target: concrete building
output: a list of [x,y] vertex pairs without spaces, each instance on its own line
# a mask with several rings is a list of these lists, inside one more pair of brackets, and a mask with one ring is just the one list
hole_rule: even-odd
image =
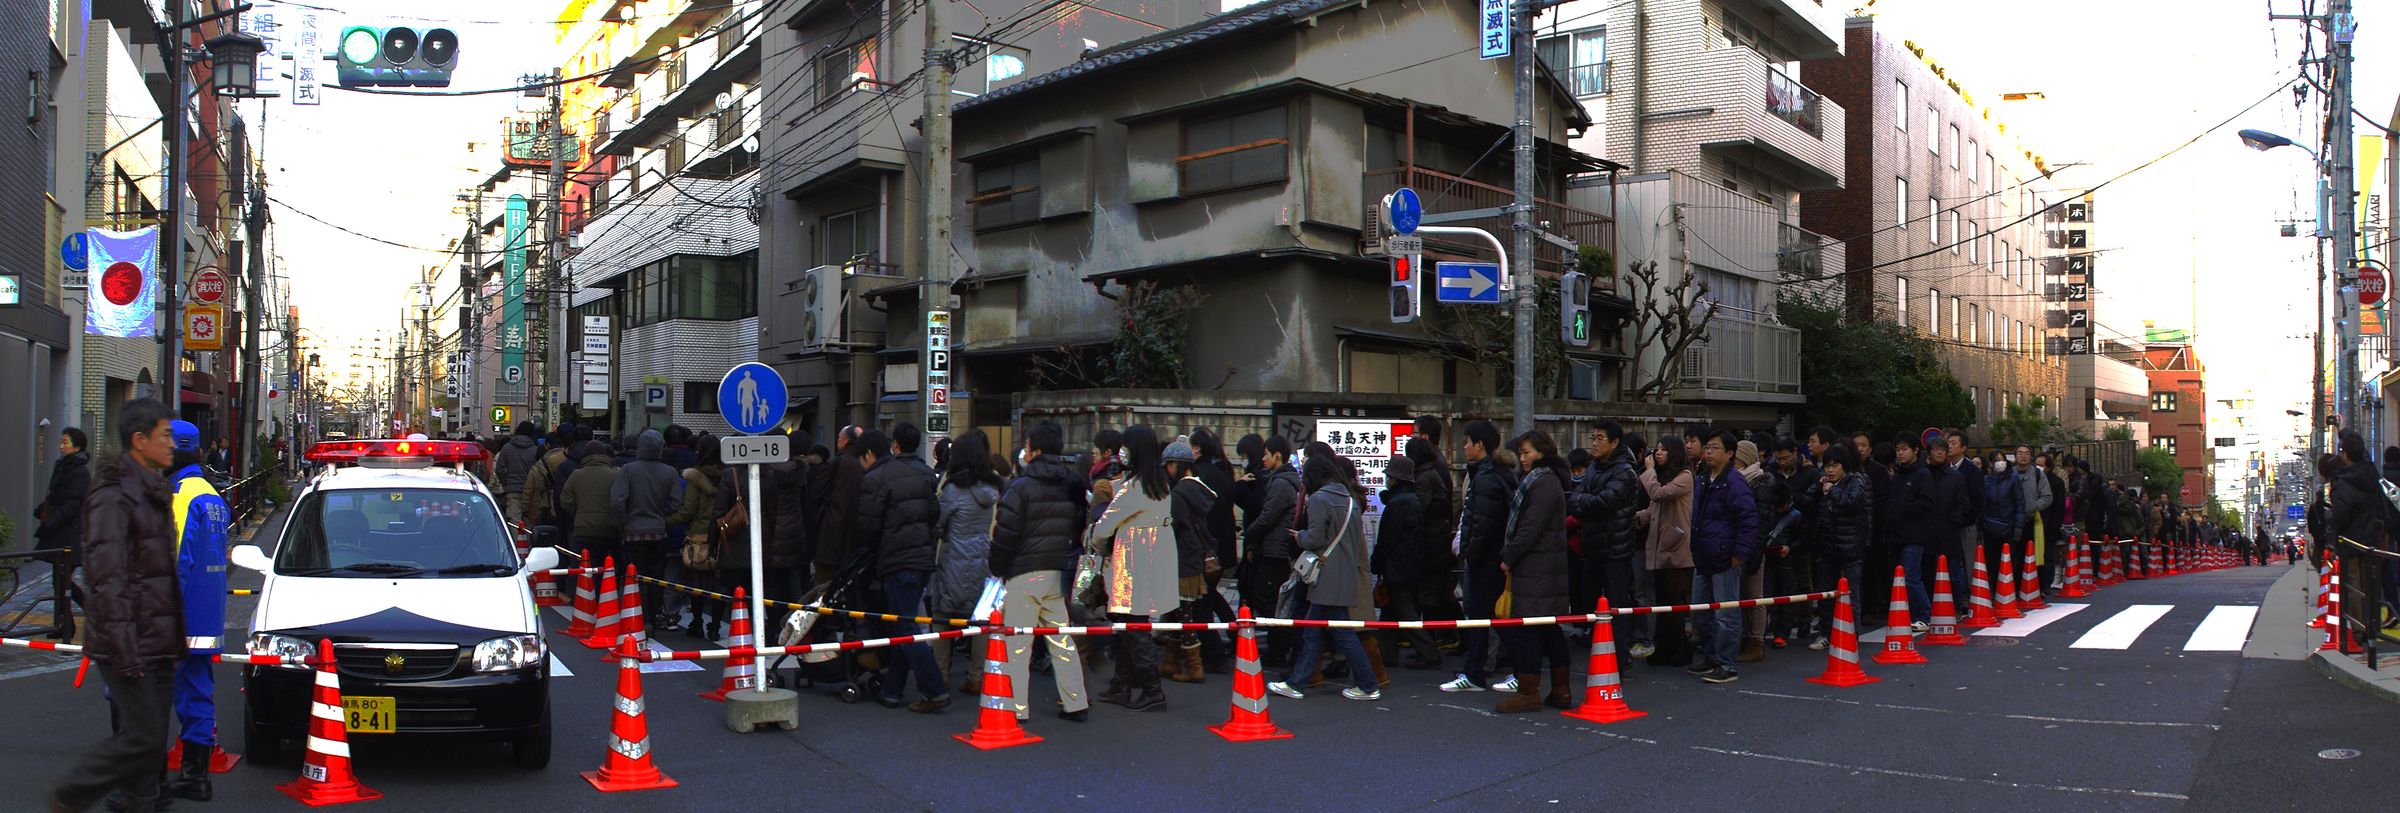
[[2214,491],[2213,449],[2211,445],[2205,373],[2194,346],[2186,342],[2166,343],[2153,342],[2144,348],[2140,366],[2149,379],[2150,404],[2145,413],[2149,446],[2163,448],[2173,454],[2183,471],[2183,482],[2179,494],[2171,495],[2186,507],[2201,506]]
[[13,80],[0,94],[0,102],[27,113],[25,124],[0,130],[0,165],[12,170],[0,175],[0,378],[11,385],[0,389],[0,462],[0,512],[10,519],[14,530],[0,537],[0,549],[13,550],[21,538],[29,544],[36,524],[32,512],[42,498],[59,431],[74,422],[65,398],[73,382],[69,358],[72,324],[63,311],[59,242],[68,227],[67,201],[74,199],[79,161],[57,168],[55,161],[75,156],[59,142],[80,143],[82,122],[46,104],[48,97],[76,94],[73,58],[83,50],[74,38],[81,28],[73,5],[46,1],[12,3],[0,8],[0,66]]
[[[465,412],[479,432],[494,432],[500,423],[514,424],[529,419],[546,423],[525,348],[530,326],[543,320],[538,308],[526,314],[525,302],[541,298],[528,295],[524,279],[531,276],[533,237],[541,233],[531,215],[547,208],[543,201],[546,168],[505,156],[500,167],[476,185],[467,209],[474,224],[466,246],[467,265],[475,270],[458,284],[472,286],[471,340],[467,342],[467,369],[462,379]],[[513,263],[521,276],[514,292],[515,310],[511,306],[510,269]],[[496,408],[505,412],[508,421],[493,421]],[[519,352],[507,352],[512,343]]]
[[2051,284],[2064,284],[2064,271],[2047,259],[2084,246],[2066,245],[2060,194],[2046,182],[2048,168],[2037,153],[2007,131],[1987,105],[1997,99],[1978,99],[1917,45],[1879,27],[1874,16],[1848,19],[1841,58],[1804,61],[1800,79],[1847,111],[1844,189],[1803,193],[1802,222],[1809,230],[1847,241],[1844,286],[1853,317],[1900,322],[1939,341],[1944,362],[1973,399],[1977,424],[1990,424],[2009,405],[2037,395],[2048,399],[2051,418],[2067,393],[2067,359],[2053,343],[2060,329],[2050,321]]

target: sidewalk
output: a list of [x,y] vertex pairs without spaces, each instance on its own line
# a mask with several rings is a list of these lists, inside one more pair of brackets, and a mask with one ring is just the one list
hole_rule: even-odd
[[[2336,682],[2386,701],[2400,703],[2400,645],[2385,641],[2379,643],[2380,669],[2369,667],[2366,653],[2344,655],[2334,650],[2319,650],[2325,635],[2324,631],[2304,627],[2301,623],[2284,622],[2278,631],[2279,638],[2288,638],[2297,633],[2305,633],[2306,658],[2312,668]],[[2279,579],[2270,595],[2270,602],[2277,595],[2286,593],[2286,583],[2299,579],[2303,584],[2317,577],[2307,568],[2295,568],[2293,573]],[[2265,613],[2262,612],[2260,635],[2267,634]],[[2315,610],[2313,596],[2308,598],[2310,614]]]
[[[78,665],[80,656],[15,647],[0,647],[0,681],[70,670]],[[49,568],[45,565],[22,568],[20,573],[23,585],[11,601],[5,617],[13,617],[16,608],[37,599],[47,599],[51,594]],[[253,596],[227,596],[228,647],[247,640],[247,628],[257,598]],[[232,545],[270,543],[289,509],[286,505],[236,533]],[[237,569],[232,570],[229,581],[235,588],[257,588],[261,580],[258,575]],[[50,623],[49,612],[35,612],[25,617],[25,626],[38,629]],[[68,643],[83,644],[87,629],[79,624],[78,635]],[[13,632],[7,637],[28,637]]]

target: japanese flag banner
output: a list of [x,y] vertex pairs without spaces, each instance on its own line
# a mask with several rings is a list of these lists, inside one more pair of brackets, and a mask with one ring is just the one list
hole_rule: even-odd
[[92,277],[87,303],[85,333],[117,337],[149,337],[157,335],[157,306],[161,285],[157,275],[159,242],[156,226],[125,232],[94,228],[88,230],[89,269]]

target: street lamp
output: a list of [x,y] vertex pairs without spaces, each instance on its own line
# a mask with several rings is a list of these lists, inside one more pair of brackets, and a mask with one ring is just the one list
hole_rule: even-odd
[[2280,147],[2295,147],[2316,158],[2316,153],[2287,137],[2257,129],[2244,129],[2239,131],[2238,136],[2245,145],[2254,150],[2265,151]]
[[[2355,244],[2349,170],[2346,166],[2329,166],[2324,156],[2285,136],[2257,129],[2242,129],[2238,134],[2244,145],[2261,152],[2283,147],[2294,147],[2311,156],[2318,171],[2319,228],[2317,232],[2318,282],[2315,363],[2311,364],[2313,415],[2309,434],[2311,460],[2321,456],[2329,408],[2336,419],[2353,413],[2352,382],[2357,375],[2358,299],[2353,270]],[[2322,332],[2325,323],[2327,264],[2325,238],[2330,238],[2338,255],[2334,268],[2340,312],[2334,320],[2337,336],[2334,391],[2329,406],[2324,382],[2325,350]],[[2335,157],[2346,163],[2347,150],[2335,150]],[[2349,116],[2337,113],[2335,118],[2346,126]],[[2329,215],[2334,227],[2330,235],[2324,227]],[[2347,139],[2348,127],[2343,125],[2340,138]],[[2338,107],[2346,113],[2346,101]],[[2339,191],[2330,187],[2338,181]],[[2345,428],[2354,422],[2343,421]]]
[[256,97],[257,59],[266,51],[266,44],[261,38],[236,31],[220,35],[206,41],[215,92],[219,95],[244,98]]

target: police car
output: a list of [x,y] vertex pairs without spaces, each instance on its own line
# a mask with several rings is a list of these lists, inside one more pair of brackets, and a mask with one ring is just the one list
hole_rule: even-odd
[[[510,742],[517,766],[542,768],[550,759],[552,732],[548,698],[549,656],[525,572],[556,567],[558,551],[545,543],[521,551],[491,492],[465,468],[488,458],[476,443],[409,439],[317,443],[305,456],[322,467],[299,494],[272,554],[248,544],[231,551],[232,564],[265,575],[250,627],[249,652],[316,659],[319,640],[331,640],[350,734],[453,735]],[[244,670],[247,754],[271,762],[293,741],[306,738],[314,678],[309,667],[252,665]]]

